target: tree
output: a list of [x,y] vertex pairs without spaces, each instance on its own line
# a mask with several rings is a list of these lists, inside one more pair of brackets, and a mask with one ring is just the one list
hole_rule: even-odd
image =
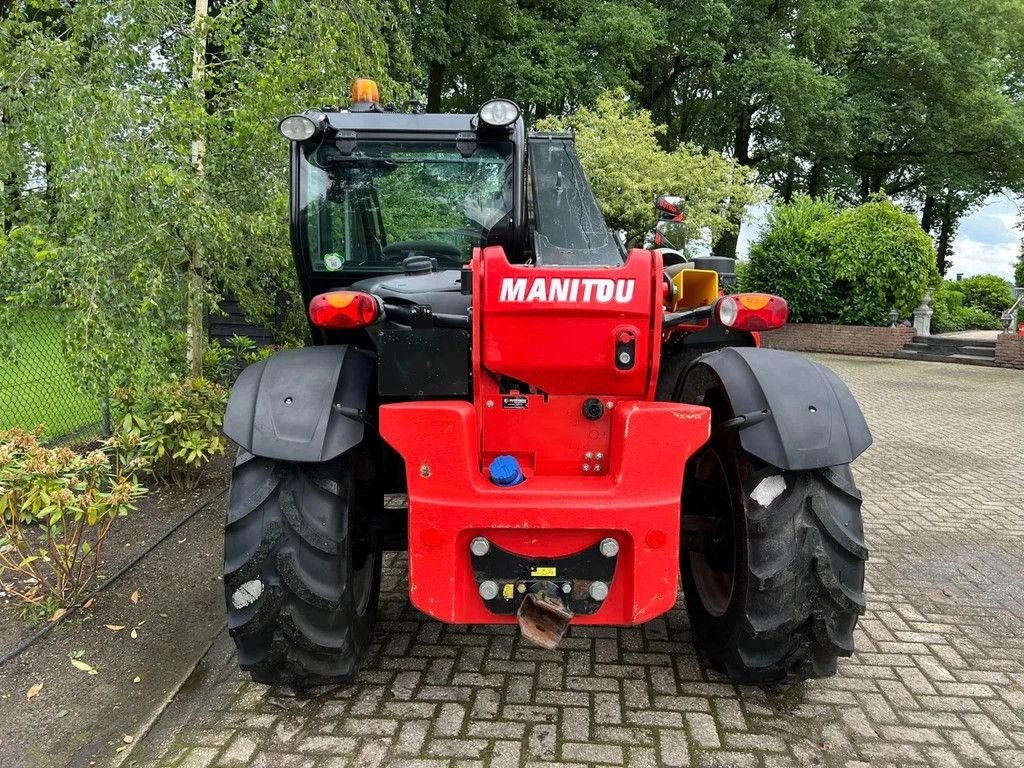
[[[174,0],[79,0],[73,3],[27,0],[13,3],[0,31],[0,103],[3,176],[17,181],[6,187],[5,235],[0,243],[0,325],[25,304],[59,304],[71,311],[69,346],[86,382],[124,382],[153,370],[184,372],[187,277],[201,275],[203,284],[193,283],[194,310],[211,308],[220,288],[238,293],[254,316],[271,312],[279,285],[293,281],[286,222],[286,146],[275,129],[278,117],[306,106],[338,103],[354,76],[375,76],[388,96],[396,91],[389,70],[400,75],[409,62],[389,6],[364,0],[278,0],[273,3],[210,2],[207,24],[193,23],[197,6]],[[207,139],[197,157],[192,148],[197,136]],[[198,63],[194,56],[204,35],[207,46]]]
[[664,17],[656,4],[642,0],[611,0],[597,4],[583,0],[536,0],[532,2],[489,2],[485,0],[415,0],[406,18],[414,56],[424,75],[428,111],[476,111],[486,99],[501,97],[516,100],[531,118],[565,113],[581,105],[591,106],[598,93],[621,86],[634,93],[639,87],[637,77],[651,51],[660,43]]
[[632,108],[621,89],[599,95],[595,109],[582,108],[564,119],[553,118],[539,123],[538,128],[544,130],[574,129],[579,156],[606,219],[611,227],[625,229],[632,237],[639,237],[650,228],[654,220],[653,203],[657,196],[665,194],[681,195],[686,201],[687,223],[691,232],[706,231],[711,242],[733,230],[745,209],[763,198],[763,190],[754,185],[749,171],[715,153],[704,152],[692,145],[681,145],[668,152],[662,149],[658,140],[665,128],[654,123],[649,112]]

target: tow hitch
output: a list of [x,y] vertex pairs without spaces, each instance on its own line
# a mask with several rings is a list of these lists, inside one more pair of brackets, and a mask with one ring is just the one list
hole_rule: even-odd
[[554,650],[558,648],[574,614],[565,605],[556,586],[548,582],[537,582],[535,591],[527,593],[520,603],[517,616],[522,637],[547,650]]
[[592,615],[601,608],[611,589],[614,580],[620,547],[616,538],[607,537],[576,553],[556,558],[541,558],[519,555],[496,545],[484,536],[477,536],[470,543],[474,575],[480,597],[489,611],[496,614],[516,615],[523,637],[546,649],[557,649],[573,617]]

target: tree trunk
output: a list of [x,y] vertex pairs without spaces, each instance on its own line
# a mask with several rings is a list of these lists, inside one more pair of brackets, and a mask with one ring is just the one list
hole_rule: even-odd
[[[751,167],[750,142],[752,135],[751,123],[752,109],[747,98],[740,104],[737,113],[737,124],[735,129],[733,150],[736,161],[746,167]],[[736,231],[723,233],[713,247],[713,255],[718,257],[735,258],[738,244],[738,229],[741,221],[735,220],[737,227]]]
[[944,276],[950,263],[948,259],[951,249],[953,221],[951,202],[948,196],[942,203],[939,235],[937,245],[937,267],[940,274]]
[[738,242],[738,231],[733,232],[724,232],[720,237],[713,247],[713,255],[717,257],[736,258]]
[[[203,244],[197,236],[188,246],[186,335],[187,343],[186,360],[190,376],[197,378],[202,376],[203,338],[204,331],[203,314],[203,296],[204,290],[203,273],[204,251]],[[195,0],[193,28],[196,36],[193,49],[193,64],[191,84],[196,98],[206,101],[205,79],[206,65],[208,0]],[[204,162],[206,150],[206,137],[203,129],[199,129],[194,134],[191,146],[191,165],[201,188],[205,175]]]
[[808,195],[812,198],[816,198],[820,196],[821,192],[821,183],[822,169],[820,161],[815,161],[811,166],[808,177]]
[[795,160],[790,158],[783,183],[782,192],[782,196],[785,203],[792,202],[794,187],[795,165]]
[[925,232],[930,234],[932,229],[934,216],[935,199],[933,195],[927,194],[925,198],[922,212],[921,227]]
[[445,68],[443,64],[437,61],[433,61],[429,63],[428,74],[427,111],[431,113],[439,113],[441,110],[441,101],[444,82]]
[[734,155],[737,162],[745,166],[751,166],[749,148],[752,132],[751,125],[752,111],[748,99],[741,104],[737,114],[738,121],[734,137]]

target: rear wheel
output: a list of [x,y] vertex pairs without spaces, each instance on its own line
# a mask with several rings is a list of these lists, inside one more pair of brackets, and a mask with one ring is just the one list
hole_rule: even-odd
[[237,646],[239,664],[259,683],[287,682],[300,687],[354,679],[367,653],[375,624],[380,585],[380,557],[363,533],[368,529],[360,514],[357,480],[358,448],[324,464],[299,464],[267,460],[240,450],[232,476],[225,533],[225,585],[229,630]]
[[867,558],[860,511],[861,500],[848,465],[808,471],[783,471],[744,452],[735,429],[716,429],[710,442],[688,463],[684,494],[684,549],[681,553],[681,572],[689,615],[698,646],[714,667],[740,683],[788,682],[834,675],[838,657],[853,653],[853,630],[864,607],[864,563]]

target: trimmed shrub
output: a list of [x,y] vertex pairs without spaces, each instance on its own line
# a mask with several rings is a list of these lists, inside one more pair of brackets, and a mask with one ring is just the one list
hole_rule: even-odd
[[828,251],[828,274],[832,281],[831,301],[835,303],[834,321],[846,324],[863,325],[887,324],[890,310],[896,309],[901,317],[907,317],[919,302],[927,287],[935,264],[935,254],[932,242],[913,216],[899,209],[888,200],[876,197],[868,202],[842,211],[818,232]]
[[966,280],[957,282],[944,281],[938,285],[932,298],[931,305],[933,313],[931,330],[935,333],[943,333],[973,329],[994,330],[1001,328],[999,320],[990,313],[978,307],[966,305],[966,297],[960,288]]
[[818,234],[821,228],[836,216],[834,205],[829,201],[801,196],[789,204],[777,204],[770,211],[765,232],[751,247],[749,262],[741,278],[744,290],[764,291],[781,296],[789,303],[791,322],[829,322],[829,280],[826,273],[826,256]]
[[1008,282],[1002,278],[991,274],[983,274],[966,278],[955,283],[956,289],[963,294],[965,306],[981,310],[998,319],[1003,311],[1009,308],[1013,302],[1013,295],[1012,288]]
[[750,265],[745,279],[749,289],[776,293],[789,301],[791,320],[798,322],[838,323],[860,325],[889,325],[889,312],[895,308],[901,317],[908,317],[921,298],[929,282],[936,278],[934,249],[928,235],[922,231],[914,217],[900,210],[884,197],[877,196],[862,205],[837,211],[832,202],[798,197],[793,203],[777,205],[769,215],[767,230],[751,248]]

